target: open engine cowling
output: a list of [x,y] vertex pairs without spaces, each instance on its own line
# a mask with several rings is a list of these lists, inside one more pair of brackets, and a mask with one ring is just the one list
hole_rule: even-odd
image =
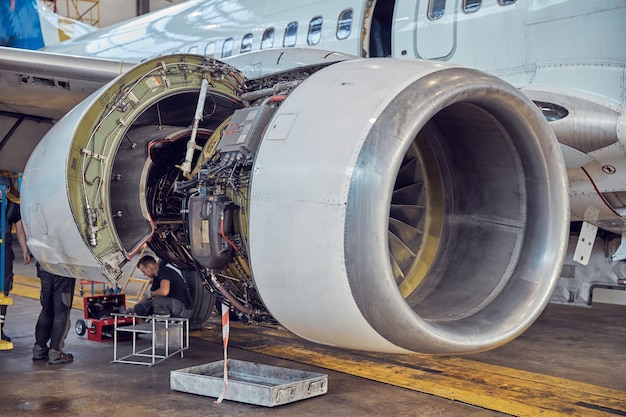
[[[481,72],[439,63],[378,59],[344,61],[303,76],[284,90],[279,100],[250,98],[252,84],[264,88],[268,82],[235,86],[229,71],[188,55],[182,72],[179,56],[144,63],[111,84],[55,127],[48,136],[68,145],[56,154],[66,162],[59,184],[73,202],[57,205],[74,219],[75,227],[67,236],[80,237],[80,257],[74,256],[66,236],[53,235],[40,221],[51,217],[51,204],[34,192],[46,183],[40,179],[41,149],[36,150],[24,174],[23,210],[35,257],[53,269],[94,274],[100,270],[114,279],[116,270],[141,243],[149,239],[157,254],[182,267],[195,267],[250,318],[268,313],[289,330],[311,341],[347,348],[387,352],[458,353],[482,351],[502,345],[523,332],[543,310],[556,282],[565,252],[569,223],[566,173],[555,137],[536,107],[512,86]],[[173,190],[184,181],[176,167],[184,160],[185,147],[179,145],[192,116],[200,78],[212,75],[202,127],[205,131],[204,157],[196,159],[195,181],[182,196]],[[262,122],[258,146],[226,161],[219,144],[227,134],[238,131],[229,118],[238,108],[271,105],[273,114]],[[191,259],[204,238],[188,239],[193,230],[177,230],[178,225],[204,225],[187,202],[210,209],[205,220],[237,218],[225,228],[212,226],[233,258]],[[100,164],[102,183],[77,181],[70,154],[78,152],[107,162]],[[139,140],[166,111],[168,134],[156,141],[167,149],[157,158],[147,150],[155,139]],[[75,143],[79,135],[98,130],[103,139],[102,150]],[[133,172],[126,186],[112,186],[113,169]],[[131,223],[121,223],[113,208],[123,200],[124,211],[133,211]],[[126,136],[140,146],[136,164],[123,144]],[[214,181],[230,163],[235,166],[222,184]],[[144,82],[150,91],[142,96],[128,89]],[[102,129],[113,110],[118,111],[108,133]],[[82,194],[101,204],[77,204]],[[164,206],[182,200],[182,206],[168,212]],[[116,225],[124,224],[124,233],[116,232]],[[103,95],[110,99],[100,109]],[[277,81],[293,81],[286,75]],[[102,211],[89,218],[94,209]]]

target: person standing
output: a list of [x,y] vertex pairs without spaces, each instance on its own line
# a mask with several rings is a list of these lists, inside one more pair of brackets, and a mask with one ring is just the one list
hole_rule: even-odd
[[40,300],[42,308],[36,324],[35,335],[36,341],[33,347],[33,360],[44,360],[48,359],[48,363],[53,365],[73,362],[73,354],[63,352],[64,343],[70,328],[70,318],[76,279],[57,275],[47,272],[37,263],[37,275],[41,281],[41,287]]
[[166,266],[160,266],[152,256],[146,255],[141,258],[138,263],[138,267],[143,274],[147,277],[152,278],[152,283],[151,290],[147,292],[140,302],[135,305],[133,309],[134,314],[141,316],[158,315],[184,318],[189,316],[191,312],[191,294],[186,282],[180,274],[174,270]]
[[[8,296],[13,284],[13,263],[15,256],[12,247],[12,228],[14,225],[17,238],[22,250],[23,256],[24,264],[30,263],[31,257],[29,250],[26,243],[26,237],[21,217],[19,204],[12,202],[8,197],[2,193],[2,189],[0,189],[0,201],[6,198],[5,229],[5,238],[4,242],[5,246],[4,273],[4,295]],[[6,186],[6,194],[10,192],[12,185],[11,179],[4,176],[0,176],[0,185]],[[3,304],[0,308],[0,319],[4,321],[6,318],[7,306]],[[10,342],[11,338],[6,335],[2,329],[1,338],[2,340]]]

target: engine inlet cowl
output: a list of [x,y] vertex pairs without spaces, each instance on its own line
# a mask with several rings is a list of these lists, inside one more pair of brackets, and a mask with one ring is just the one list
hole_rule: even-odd
[[311,76],[289,96],[274,116],[260,146],[253,171],[250,200],[250,253],[254,278],[265,305],[281,324],[300,336],[316,342],[348,348],[392,352],[455,353],[482,351],[502,345],[524,331],[545,307],[557,279],[564,254],[568,225],[567,176],[555,137],[536,106],[514,88],[496,78],[477,71],[434,63],[371,59],[349,61],[333,65]]

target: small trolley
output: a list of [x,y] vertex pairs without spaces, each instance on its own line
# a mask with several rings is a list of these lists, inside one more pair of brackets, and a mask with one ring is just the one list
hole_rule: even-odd
[[[113,338],[115,320],[113,316],[114,313],[121,313],[125,311],[125,294],[113,294],[109,295],[95,296],[84,297],[84,316],[85,320],[80,319],[76,321],[75,330],[80,337],[87,333],[89,340],[98,341],[108,340]],[[132,317],[118,317],[117,326],[127,326],[133,323]]]

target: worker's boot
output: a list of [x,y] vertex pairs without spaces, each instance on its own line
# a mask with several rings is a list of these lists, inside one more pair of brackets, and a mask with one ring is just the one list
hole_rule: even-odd
[[42,347],[35,343],[33,347],[33,360],[45,360],[49,358],[49,350],[48,346]]
[[49,359],[48,364],[54,365],[59,364],[61,364],[73,362],[73,355],[68,353],[57,351],[53,349],[49,349]]

